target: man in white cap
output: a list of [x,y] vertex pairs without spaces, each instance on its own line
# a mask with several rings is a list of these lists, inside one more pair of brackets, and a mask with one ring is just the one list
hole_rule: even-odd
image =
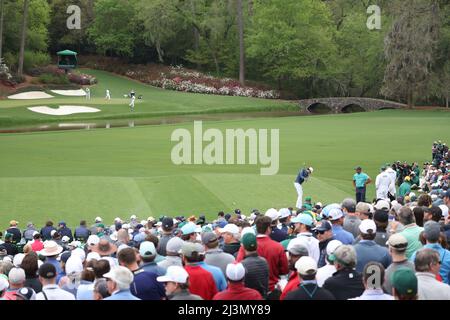
[[8,275],[9,283],[9,287],[3,297],[6,300],[16,300],[16,298],[15,293],[24,286],[24,285],[26,278],[25,271],[21,268],[20,268],[15,267],[10,270]]
[[382,264],[386,269],[391,263],[391,257],[388,252],[387,248],[381,246],[377,244],[374,240],[376,236],[376,226],[375,221],[368,219],[362,221],[359,227],[361,240],[354,246],[356,252],[357,258],[356,271],[362,273],[365,267],[368,262],[378,262]]
[[179,266],[170,266],[164,276],[159,276],[157,279],[158,282],[163,282],[165,285],[166,295],[169,300],[203,300],[200,296],[193,294],[189,293],[189,275],[183,267]]
[[294,185],[297,191],[298,196],[296,204],[296,208],[300,209],[302,208],[303,200],[303,189],[302,184],[306,181],[308,180],[309,176],[313,173],[314,169],[311,167],[307,168],[302,168],[299,172],[295,180]]
[[250,288],[246,288],[244,283],[246,271],[241,262],[236,264],[228,264],[226,271],[226,277],[228,281],[228,288],[225,290],[216,294],[213,299],[214,300],[263,300],[261,294],[256,290]]
[[330,291],[320,287],[319,286],[316,279],[317,270],[318,270],[316,261],[310,257],[304,256],[297,261],[295,265],[301,283],[298,289],[291,292],[287,294],[285,300],[335,300],[335,298]]
[[328,244],[326,248],[326,265],[318,269],[316,277],[319,287],[322,287],[325,281],[329,278],[337,271],[335,266],[334,264],[335,258],[334,253],[338,247],[342,245],[342,242],[338,240],[331,240]]
[[332,208],[329,212],[328,214],[329,220],[332,224],[333,236],[333,238],[340,241],[344,244],[348,245],[353,243],[355,239],[353,235],[349,232],[343,229],[344,217],[344,215],[341,209],[337,208]]
[[127,268],[122,266],[118,266],[111,269],[111,271],[102,276],[107,279],[108,292],[112,295],[103,300],[141,300],[133,295],[130,290],[130,286],[133,281],[134,277],[132,272]]
[[241,246],[240,239],[240,230],[238,226],[232,223],[228,223],[225,227],[218,230],[221,235],[223,239],[223,251],[232,255],[233,255],[235,258]]
[[273,208],[266,210],[265,216],[266,216],[270,217],[272,221],[271,226],[272,232],[271,230],[270,238],[275,241],[280,242],[284,241],[287,237],[287,233],[278,228],[278,223],[280,215],[279,211]]

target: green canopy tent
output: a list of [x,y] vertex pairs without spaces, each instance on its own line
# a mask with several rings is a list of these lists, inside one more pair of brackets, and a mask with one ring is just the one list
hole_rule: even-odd
[[76,52],[69,50],[63,50],[65,51],[61,51],[57,52],[58,60],[58,67],[66,70],[73,69],[77,67],[77,52]]

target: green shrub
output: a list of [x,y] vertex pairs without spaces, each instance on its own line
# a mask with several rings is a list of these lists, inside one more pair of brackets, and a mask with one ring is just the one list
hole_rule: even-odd
[[54,84],[63,85],[68,84],[70,83],[68,79],[65,75],[59,75],[47,74],[43,74],[38,78],[41,83],[48,84]]
[[46,53],[41,52],[25,51],[24,60],[24,70],[27,72],[32,69],[38,67],[45,66],[51,63],[51,59],[49,55]]

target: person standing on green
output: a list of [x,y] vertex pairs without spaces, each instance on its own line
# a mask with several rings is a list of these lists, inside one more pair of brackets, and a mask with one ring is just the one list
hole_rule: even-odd
[[404,179],[404,182],[400,185],[398,194],[400,198],[401,197],[404,197],[411,192],[411,180],[410,176],[406,176]]
[[372,182],[371,178],[366,174],[367,173],[362,172],[362,168],[359,166],[355,168],[356,172],[353,177],[353,185],[355,189],[356,197],[356,203],[363,202],[367,201],[366,200],[366,186]]

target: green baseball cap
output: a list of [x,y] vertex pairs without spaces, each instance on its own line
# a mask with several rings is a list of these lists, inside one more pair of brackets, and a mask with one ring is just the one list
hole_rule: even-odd
[[312,201],[312,197],[309,196],[305,198],[305,201],[310,201],[308,202]]
[[398,293],[402,295],[412,295],[417,294],[418,290],[418,282],[417,278],[415,274],[411,269],[407,268],[400,268],[393,273],[391,277],[391,283],[393,288],[395,288]]
[[242,244],[247,251],[255,251],[257,248],[257,241],[256,236],[252,233],[246,233],[242,238]]

